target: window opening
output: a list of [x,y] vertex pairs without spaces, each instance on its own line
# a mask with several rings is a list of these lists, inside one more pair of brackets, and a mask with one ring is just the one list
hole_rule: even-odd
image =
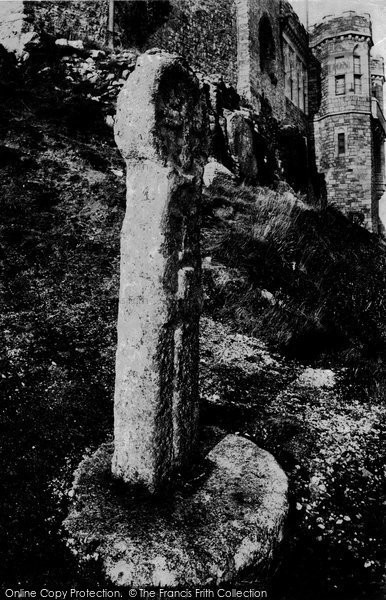
[[340,75],[335,77],[335,95],[344,95],[346,92],[345,75]]
[[342,155],[345,154],[345,133],[338,133],[338,155]]
[[354,75],[354,93],[357,94],[361,94],[362,90],[362,84],[361,75]]
[[267,16],[263,16],[260,22],[259,29],[260,60],[260,65],[261,71],[266,72],[271,75],[274,71],[275,63],[275,45],[271,25],[269,20]]

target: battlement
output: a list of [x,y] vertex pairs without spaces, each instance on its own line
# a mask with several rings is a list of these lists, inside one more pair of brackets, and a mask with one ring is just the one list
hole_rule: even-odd
[[382,80],[385,80],[385,76],[384,59],[382,56],[378,55],[373,55],[375,56],[371,56],[370,62],[370,66],[371,76],[374,77],[379,77],[384,79]]
[[310,48],[314,47],[324,42],[334,38],[340,38],[352,36],[354,38],[358,37],[364,39],[368,38],[373,46],[372,37],[372,31],[371,18],[368,13],[359,13],[352,11],[346,11],[339,15],[328,15],[323,18],[321,22],[317,23],[312,29],[310,33]]

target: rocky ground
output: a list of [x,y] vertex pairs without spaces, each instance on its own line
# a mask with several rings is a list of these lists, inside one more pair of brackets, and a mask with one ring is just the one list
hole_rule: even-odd
[[363,401],[358,390],[348,388],[345,370],[309,366],[297,362],[285,360],[279,355],[271,353],[261,340],[236,333],[224,324],[205,319],[202,326],[201,370],[205,422],[247,437],[272,453],[279,461],[290,479],[291,516],[287,540],[283,551],[284,561],[278,568],[274,581],[274,597],[283,598],[382,598],[382,576],[384,567],[385,501],[384,445],[386,429],[386,407],[380,399]]

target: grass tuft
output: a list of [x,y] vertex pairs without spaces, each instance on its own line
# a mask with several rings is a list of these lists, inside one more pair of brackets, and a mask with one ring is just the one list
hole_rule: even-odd
[[[375,236],[354,224],[333,208],[319,210],[310,206],[284,186],[276,191],[266,188],[239,187],[229,182],[205,192],[204,235],[204,255],[212,258],[205,280],[207,285],[210,280],[208,295],[211,299],[208,305],[217,318],[232,321],[235,328],[241,328],[245,333],[262,336],[274,346],[290,355],[298,357],[317,357],[327,352],[338,351],[344,356],[372,356],[384,351],[386,338],[384,293],[386,281],[385,269],[386,257],[385,248]],[[234,270],[237,275],[235,282],[221,280],[218,276],[218,265]],[[232,217],[225,220],[219,210],[221,206],[233,207]]]

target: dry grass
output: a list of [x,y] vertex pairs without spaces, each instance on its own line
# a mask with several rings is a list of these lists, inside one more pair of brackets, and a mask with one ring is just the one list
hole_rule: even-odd
[[[206,280],[209,285],[209,306],[217,318],[233,321],[235,327],[241,327],[247,333],[261,335],[276,347],[294,356],[317,356],[334,351],[345,353],[348,359],[378,355],[384,351],[386,339],[384,293],[386,281],[385,271],[386,255],[384,247],[374,236],[350,222],[332,208],[322,211],[309,206],[283,186],[279,191],[262,188],[239,187],[228,184],[207,192],[204,207],[204,255],[211,256],[212,262]],[[240,280],[235,286],[229,281],[222,284],[213,269],[218,263],[238,271]],[[220,206],[233,207],[232,219],[217,218],[216,211]]]

